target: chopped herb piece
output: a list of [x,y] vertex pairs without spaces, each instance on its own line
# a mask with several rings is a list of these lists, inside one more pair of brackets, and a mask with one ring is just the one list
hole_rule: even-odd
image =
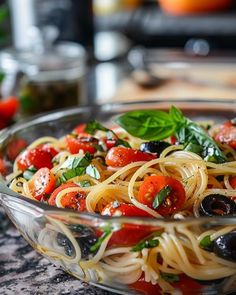
[[178,275],[174,274],[167,273],[163,272],[161,272],[161,277],[166,281],[171,283],[178,282],[180,281],[180,277]]
[[168,196],[170,193],[172,189],[169,185],[166,185],[164,188],[159,191],[154,200],[152,205],[154,209],[158,208],[164,201]]
[[109,236],[112,231],[111,227],[106,227],[108,228],[103,228],[103,233],[98,239],[96,243],[90,247],[90,251],[92,252],[96,252],[100,247],[103,241]]
[[147,239],[141,241],[132,248],[131,251],[134,252],[140,251],[144,249],[145,248],[151,248],[155,247],[159,245],[159,241],[157,237],[161,235],[161,232],[157,232],[155,233],[154,233]]
[[63,164],[60,168],[75,169],[73,168],[82,167],[86,167],[90,164],[92,159],[92,155],[90,153],[86,153],[83,157],[75,157],[69,156],[68,158]]
[[100,174],[97,168],[93,165],[88,165],[90,166],[87,166],[86,170],[86,174],[98,180],[100,179]]
[[30,167],[24,171],[23,176],[23,178],[27,179],[25,180],[30,180],[36,172],[38,170],[34,167],[32,166]]
[[205,236],[202,240],[201,240],[199,244],[202,249],[203,247],[203,249],[208,251],[212,251],[213,244],[213,240],[212,242],[210,235]]

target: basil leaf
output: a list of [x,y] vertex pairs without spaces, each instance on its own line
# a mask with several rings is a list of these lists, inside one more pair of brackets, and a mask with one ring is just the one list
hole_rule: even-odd
[[201,155],[201,154],[203,150],[202,146],[201,146],[197,144],[191,143],[191,142],[187,144],[184,149],[187,151],[189,151],[195,153],[199,155]]
[[176,108],[175,106],[171,106],[169,113],[173,120],[177,123],[181,123],[181,124],[185,123],[187,119],[184,116],[180,109]]
[[109,236],[112,231],[112,228],[110,227],[105,228],[103,229],[103,233],[98,239],[96,243],[90,247],[90,252],[96,252],[100,247],[103,241]]
[[186,124],[181,126],[177,131],[176,129],[176,134],[175,134],[177,138],[180,143],[192,143],[198,145],[202,147],[202,150],[201,155],[204,160],[219,163],[223,163],[227,161],[227,158],[217,145],[215,141],[199,126],[194,122],[188,120]]
[[75,157],[69,156],[67,159],[60,168],[74,169],[75,168],[80,167],[84,167],[88,166],[91,162],[92,158],[92,155],[90,153],[86,153],[83,157]]
[[170,193],[172,189],[169,185],[166,185],[164,188],[159,191],[154,200],[152,206],[154,209],[158,208],[164,201],[168,196]]
[[128,112],[122,115],[116,119],[116,123],[117,123],[129,133],[134,136],[146,140],[159,140],[164,139],[174,134],[176,127],[176,122],[172,119],[171,115],[167,113],[162,111],[152,110],[141,110],[139,111],[134,111]]
[[86,172],[86,167],[76,167],[78,168],[71,169],[65,172],[64,171],[60,177],[60,183],[64,183],[68,180],[77,176],[80,176],[85,174]]
[[100,179],[100,174],[97,168],[93,165],[88,165],[90,166],[87,166],[86,170],[86,174],[98,180]]
[[88,123],[87,124],[85,128],[85,132],[89,133],[89,134],[93,135],[95,134],[97,130],[105,131],[106,132],[110,130],[104,126],[97,121],[95,120],[93,120]]
[[23,178],[27,179],[25,180],[30,180],[36,172],[38,170],[34,167],[32,166],[30,167],[24,171],[23,176]]
[[202,240],[201,240],[199,244],[202,249],[203,247],[203,249],[208,251],[212,251],[213,246],[213,242],[210,237],[210,235],[205,236]]
[[178,282],[180,281],[180,277],[178,275],[174,274],[167,273],[163,272],[160,273],[162,278],[166,281],[171,283]]

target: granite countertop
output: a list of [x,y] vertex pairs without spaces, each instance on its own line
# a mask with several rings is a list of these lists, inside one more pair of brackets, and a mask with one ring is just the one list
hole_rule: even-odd
[[6,295],[20,294],[27,295],[42,295],[46,294],[59,295],[77,295],[81,294],[92,295],[116,295],[116,294],[91,286],[65,273],[64,271],[53,265],[45,258],[36,252],[24,239],[10,222],[0,209],[0,295]]

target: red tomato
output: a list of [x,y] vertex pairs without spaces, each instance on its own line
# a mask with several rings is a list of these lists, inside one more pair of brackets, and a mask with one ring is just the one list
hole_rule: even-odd
[[146,282],[144,278],[144,276],[140,276],[142,277],[137,281],[136,282],[129,285],[130,289],[134,289],[134,290],[138,291],[138,293],[146,295],[159,295],[164,294],[161,291],[161,289],[158,284],[154,285],[150,282]]
[[84,132],[85,128],[86,128],[86,124],[81,124],[77,125],[73,130],[73,133],[79,134],[78,135],[82,133],[85,134],[90,135],[88,133]]
[[0,101],[0,118],[4,120],[2,121],[8,121],[14,116],[17,111],[19,107],[19,102],[17,98],[15,97],[10,97],[6,99]]
[[[180,275],[179,276],[180,280],[179,282],[171,283],[172,286],[177,290],[178,290],[182,291],[181,295],[198,294],[202,294],[204,287],[200,285],[200,284],[193,279],[183,274],[182,274]],[[146,282],[143,275],[138,281],[134,283],[129,285],[130,288],[140,292],[141,294],[148,295],[159,295],[163,294],[163,292],[159,286],[158,284],[154,285],[150,282]]]
[[84,140],[84,138],[75,138],[72,136],[68,135],[66,138],[66,143],[69,150],[72,154],[76,154],[77,153],[81,150],[85,151],[83,152],[88,152],[92,154],[94,154],[97,150],[94,145],[98,143],[98,141],[95,142],[89,141],[91,139],[88,139],[93,137],[87,137],[87,140]]
[[148,217],[152,217],[150,214],[143,210],[136,207],[132,204],[121,203],[117,202],[112,202],[109,204],[102,210],[101,215],[116,216],[137,216]]
[[156,155],[155,155],[130,148],[129,148],[118,146],[119,147],[115,147],[111,148],[107,154],[106,159],[106,163],[108,166],[117,167],[123,167],[133,162],[142,161],[149,161],[155,159],[156,159]]
[[85,192],[70,192],[63,196],[61,200],[61,204],[66,208],[67,208],[79,211],[81,212],[86,210],[86,196]]
[[180,278],[179,282],[172,283],[172,286],[176,289],[177,289],[181,290],[183,295],[196,294],[204,294],[204,287],[195,280],[191,278],[184,274],[182,274],[178,276]]
[[56,183],[55,178],[51,171],[47,168],[42,168],[38,170],[28,182],[28,186],[31,193],[34,198],[40,201],[46,194],[50,194],[54,190]]
[[[146,237],[149,236],[152,231],[155,231],[149,226],[145,226],[130,224],[123,224],[122,228],[118,230],[113,232],[111,239],[109,241],[108,246],[133,246]],[[120,205],[117,201],[117,205],[119,204],[119,207],[116,207],[116,202],[112,202],[106,206],[103,210],[101,214],[111,216],[131,216],[152,217],[150,214],[138,208],[131,204],[120,203]]]
[[229,178],[229,182],[233,189],[236,189],[236,176],[231,177]]
[[116,143],[116,140],[114,139],[106,139],[105,137],[104,141],[106,146],[108,150],[114,147]]
[[7,155],[10,161],[14,161],[16,158],[20,153],[22,151],[26,148],[27,144],[27,143],[24,139],[20,138],[16,139],[14,139],[8,144],[7,149]]
[[5,164],[3,159],[0,158],[0,174],[4,176],[7,174],[7,168]]
[[[73,210],[81,211],[85,211],[86,207],[86,194],[83,192],[71,192],[64,195],[61,200],[61,204],[66,208],[75,209]],[[55,190],[53,192],[50,197],[48,201],[49,204],[54,206],[55,204],[56,206],[55,201],[58,194],[59,193],[63,190],[72,187],[77,187],[79,186],[73,183],[65,183],[67,184],[63,184],[60,186]]]
[[45,167],[49,168],[50,170],[53,166],[51,160],[52,160],[52,156],[51,153],[42,149],[37,147],[33,149],[24,151],[19,157],[17,160],[17,164],[20,170],[24,171],[25,170],[31,166],[33,166],[37,169],[39,169]]
[[153,208],[152,204],[156,196],[162,189],[168,185],[171,189],[170,193],[159,207],[154,210],[163,216],[167,216],[181,209],[185,201],[186,197],[185,191],[183,186],[180,182],[173,178],[167,176],[157,175],[155,176],[150,176],[145,179],[141,185],[138,194],[138,200],[142,203],[152,208]]
[[43,150],[51,154],[52,158],[56,156],[57,155],[59,151],[57,150],[53,147],[46,143],[47,144],[44,144],[37,147],[39,147]]
[[53,191],[48,201],[49,205],[55,206],[55,201],[56,197],[60,191],[62,191],[64,189],[71,187],[77,187],[79,186],[74,183],[70,182],[68,182],[68,183],[60,185],[60,186]]
[[219,142],[228,144],[230,146],[234,149],[236,149],[236,126],[233,125],[232,122],[228,121],[223,124],[222,124],[218,133],[215,137],[215,140]]

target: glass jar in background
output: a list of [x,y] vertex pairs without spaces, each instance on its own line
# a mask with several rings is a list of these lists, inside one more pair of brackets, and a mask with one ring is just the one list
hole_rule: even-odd
[[17,51],[14,49],[7,49],[2,52],[0,56],[0,66],[5,74],[5,78],[2,87],[2,96],[16,95],[20,101],[20,115],[23,117],[57,109],[85,104],[86,89],[84,80],[86,71],[86,56],[85,51],[81,45],[71,42],[62,42],[41,52],[33,51]]

